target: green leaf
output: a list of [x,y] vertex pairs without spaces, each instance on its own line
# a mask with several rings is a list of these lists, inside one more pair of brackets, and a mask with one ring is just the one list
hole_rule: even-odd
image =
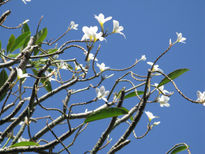
[[42,43],[45,38],[47,37],[47,32],[48,34],[47,28],[45,28],[43,29],[37,33],[36,40],[36,44]]
[[174,150],[172,150],[171,154],[177,154],[179,152],[186,150],[188,147],[185,145],[181,145],[177,146]]
[[[27,23],[25,24],[23,24],[23,26],[21,30],[22,34],[28,32],[30,32],[30,29]],[[24,49],[27,45],[30,39],[30,35],[28,35],[25,40],[24,45],[23,43],[22,49]]]
[[55,52],[59,49],[54,48],[52,49],[48,49],[47,52],[48,50],[48,54],[56,53]]
[[15,42],[12,48],[11,47],[11,52],[12,52],[17,49],[24,45],[24,44],[26,40],[30,34],[30,32],[26,32],[22,34],[17,38],[16,38]]
[[87,117],[84,122],[85,123],[91,122],[94,121],[103,119],[107,118],[114,117],[126,114],[128,113],[128,110],[124,108],[120,107],[122,108],[116,107],[112,107],[114,108],[106,108],[98,111],[94,113],[92,113],[89,115]]
[[[174,71],[169,74],[168,73],[168,77],[172,79],[173,80],[181,75],[187,71],[188,71],[190,70],[185,68],[183,69],[178,69]],[[157,87],[159,88],[161,86],[168,83],[169,82],[171,81],[169,79],[165,77],[159,84]]]
[[41,79],[41,81],[44,85],[45,89],[49,92],[53,90],[52,89],[51,82],[49,80],[45,79]]
[[[7,72],[6,72],[4,68],[0,73],[0,87],[2,87],[8,78]],[[5,91],[0,97],[0,101],[2,101],[6,95],[7,91]]]
[[10,148],[24,146],[39,146],[39,144],[34,142],[28,141],[21,141],[23,142],[16,143],[10,146]]
[[[135,92],[132,92],[128,94],[123,98],[126,99],[137,96]],[[144,93],[144,91],[137,91],[138,96],[139,95],[143,95]]]
[[9,52],[13,46],[15,42],[15,37],[12,33],[11,35],[8,42],[7,47],[7,52]]
[[23,26],[21,30],[22,33],[29,32],[30,32],[30,29],[27,23],[25,24],[23,24]]
[[13,58],[17,57],[19,54],[19,53],[15,54],[9,54],[8,57]]
[[30,39],[30,35],[28,35],[25,39],[23,46],[22,45],[21,50],[23,50],[27,45]]

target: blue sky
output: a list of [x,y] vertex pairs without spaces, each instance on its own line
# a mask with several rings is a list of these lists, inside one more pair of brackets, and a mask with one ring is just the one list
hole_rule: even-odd
[[[170,37],[174,41],[176,38],[176,32],[182,32],[183,36],[187,38],[186,44],[176,44],[167,55],[160,59],[158,63],[166,74],[180,68],[186,68],[191,69],[176,80],[176,83],[183,93],[190,98],[196,99],[196,90],[205,91],[205,68],[205,48],[204,44],[205,40],[205,0],[200,0],[196,1],[190,0],[140,0],[136,1],[132,0],[128,1],[118,0],[101,1],[91,0],[87,1],[81,0],[70,1],[64,0],[59,1],[43,0],[33,0],[26,5],[20,0],[16,1],[12,1],[1,7],[1,13],[10,8],[12,12],[4,24],[10,26],[15,26],[26,19],[30,19],[29,24],[31,30],[34,34],[39,20],[42,15],[44,16],[41,27],[48,27],[48,39],[54,39],[65,31],[71,20],[79,24],[79,30],[68,33],[60,43],[66,40],[77,39],[81,39],[83,33],[81,29],[84,26],[93,26],[98,24],[94,17],[95,14],[103,13],[106,17],[110,16],[119,21],[124,28],[125,39],[119,34],[113,35],[107,38],[107,41],[101,43],[102,47],[98,59],[113,68],[124,68],[134,63],[135,59],[139,59],[144,53],[149,61],[154,61],[156,57],[168,47]],[[127,152],[132,153],[140,153],[144,154],[157,153],[166,153],[174,144],[184,142],[188,144],[192,153],[200,154],[205,153],[205,134],[204,136],[205,124],[204,120],[205,112],[205,106],[193,104],[184,99],[176,92],[170,83],[165,88],[169,91],[174,91],[175,93],[170,100],[171,107],[167,108],[160,108],[158,104],[148,104],[146,109],[161,117],[159,118],[161,124],[153,129],[146,137],[140,140],[136,140],[131,136],[132,142],[122,150],[118,152],[119,154]],[[103,122],[93,123],[88,128],[77,141],[75,145],[71,148],[71,152],[76,153],[82,153],[86,150],[90,150],[96,142],[102,131],[106,128],[106,124],[108,124],[109,120],[103,120]],[[7,30],[0,28],[0,39],[4,47],[11,33],[18,35],[20,30]],[[148,121],[145,114],[135,130],[138,135],[142,135],[145,130]],[[133,71],[137,73],[145,75],[149,65],[142,61]],[[125,124],[110,135],[114,137],[111,146],[127,126]],[[111,85],[115,79],[105,82],[106,89],[111,88]],[[112,31],[112,22],[106,22],[105,27]],[[163,78],[159,78],[155,81],[158,82]],[[100,153],[106,153],[103,149]],[[76,56],[74,52],[72,56]],[[129,103],[134,100],[133,98]]]

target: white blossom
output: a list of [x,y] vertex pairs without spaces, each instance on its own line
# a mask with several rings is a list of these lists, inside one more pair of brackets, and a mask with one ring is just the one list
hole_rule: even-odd
[[154,122],[153,125],[154,126],[156,126],[160,124],[160,121],[156,121],[158,122]]
[[17,78],[19,79],[29,77],[27,73],[24,73],[24,75],[22,69],[18,68],[16,68],[17,72]]
[[84,26],[82,29],[82,30],[84,33],[84,34],[81,40],[84,41],[85,40],[89,40],[95,42],[98,40],[102,41],[106,39],[105,38],[101,36],[104,34],[101,32],[97,33],[98,29],[98,27],[96,26],[89,26],[91,27]]
[[160,103],[160,107],[168,107],[171,105],[167,102],[171,99],[167,96],[163,95],[162,95],[156,100]]
[[151,112],[147,111],[145,111],[145,113],[147,116],[149,120],[150,121],[155,118],[158,118],[158,116],[154,116]]
[[19,142],[29,141],[29,139],[26,139],[22,137],[18,137],[20,138],[16,141]]
[[172,41],[170,37],[169,41],[169,45],[172,45]]
[[99,64],[98,62],[97,64],[97,68],[98,66],[101,72],[102,72],[107,69],[109,69],[109,67],[106,67],[104,63]]
[[76,71],[82,68],[84,69],[83,64],[75,64],[75,69]]
[[65,62],[61,60],[60,63],[59,69],[60,67],[60,69],[64,69],[67,70],[67,63],[65,63]]
[[[163,72],[163,70],[159,68],[159,65],[154,65],[153,70],[154,71],[158,71]],[[152,66],[153,64],[153,62],[147,62],[148,65]],[[155,75],[162,75],[159,73],[155,73]]]
[[[171,94],[172,93],[164,89],[164,86],[163,85],[159,87],[159,86],[157,90],[159,91],[159,93],[163,93],[163,94]],[[158,86],[158,83],[156,83],[153,85],[156,87]],[[158,89],[159,89],[159,90]]]
[[177,38],[176,42],[186,43],[185,40],[186,42],[186,38],[184,37],[182,37],[182,33],[180,33],[176,32]]
[[28,19],[26,20],[21,24],[25,24],[31,20]]
[[96,91],[97,97],[99,100],[102,99],[107,102],[107,99],[105,98],[109,93],[109,91],[105,91],[105,87],[103,86],[99,87],[101,88],[96,88]]
[[23,0],[21,1],[25,3],[23,4],[28,4],[26,3],[32,1],[30,0]]
[[55,72],[56,70],[55,69],[51,72],[46,71],[45,74],[48,78],[48,79],[51,83],[51,81],[56,81],[56,79],[51,77],[57,72]]
[[78,24],[74,24],[76,23],[73,21],[72,21],[70,23],[70,28],[76,30],[78,30],[77,26],[78,28]]
[[146,61],[146,55],[142,55],[140,60]]
[[197,101],[202,102],[205,107],[205,90],[203,93],[199,91],[197,91]]
[[[87,61],[93,60],[94,58],[94,54],[90,53],[89,53]],[[95,57],[95,61],[98,61],[97,57],[96,59]],[[87,53],[84,54],[87,56]]]
[[101,12],[97,17],[97,15],[93,16],[95,17],[95,20],[96,18],[99,23],[102,29],[105,28],[103,26],[105,22],[106,22],[112,19],[112,17],[110,16],[106,18],[104,16]]
[[120,32],[124,30],[124,27],[123,26],[119,26],[119,21],[115,20],[113,20],[113,29],[112,33],[118,33],[124,36],[124,38],[126,38],[124,34],[125,33]]

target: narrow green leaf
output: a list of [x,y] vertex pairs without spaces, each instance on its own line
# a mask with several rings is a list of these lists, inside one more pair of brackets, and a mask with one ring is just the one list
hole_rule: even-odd
[[[30,32],[30,29],[27,23],[25,24],[23,24],[23,26],[21,30],[22,34],[28,32]],[[30,35],[29,34],[25,40],[24,45],[23,43],[22,49],[24,49],[27,45],[30,39]]]
[[174,149],[172,150],[171,154],[177,154],[179,152],[183,151],[187,149],[187,146],[183,145],[179,145],[181,146],[178,146]]
[[[123,98],[126,99],[137,96],[135,92],[132,92],[128,94]],[[138,96],[139,95],[143,95],[144,93],[144,91],[137,91]]]
[[8,41],[7,48],[7,52],[9,52],[13,46],[15,42],[15,37],[12,33]]
[[114,117],[126,114],[128,113],[128,110],[124,108],[112,107],[114,108],[107,108],[103,109],[91,114],[88,116],[87,117],[84,122],[85,123],[94,121],[103,119],[107,118]]
[[24,45],[26,39],[26,37],[27,39],[30,34],[30,32],[26,32],[22,34],[17,38],[16,38],[15,42],[12,48],[11,47],[11,52],[12,52],[17,49]]
[[15,54],[9,54],[8,57],[13,58],[17,57],[19,54],[19,53]]
[[[7,73],[4,68],[0,73],[0,87],[2,87],[6,81],[8,77]],[[5,91],[0,97],[0,101],[2,101],[6,95],[7,91]]]
[[21,46],[21,50],[23,50],[27,45],[30,39],[30,35],[28,35],[25,39],[23,46]]
[[23,24],[23,26],[21,30],[22,33],[29,32],[30,32],[30,29],[27,23],[25,24]]
[[[190,70],[185,68],[183,69],[178,69],[174,71],[169,74],[168,73],[168,77],[172,79],[173,80],[181,75],[187,71],[188,71]],[[169,79],[165,77],[159,84],[158,87],[162,86],[163,85],[168,83],[169,82],[171,81]]]
[[34,142],[28,141],[21,141],[23,142],[16,143],[10,146],[10,148],[24,146],[39,146],[39,144]]
[[48,50],[48,54],[56,53],[55,52],[59,49],[54,48],[52,49],[48,49],[47,52]]
[[36,40],[36,44],[42,43],[45,38],[47,37],[47,32],[48,34],[47,28],[45,28],[43,29],[37,33]]

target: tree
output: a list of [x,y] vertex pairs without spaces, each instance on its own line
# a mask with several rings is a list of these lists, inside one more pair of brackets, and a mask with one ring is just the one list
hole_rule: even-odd
[[[0,18],[1,27],[6,28],[20,28],[22,33],[18,36],[11,35],[7,45],[2,45],[1,50],[0,78],[1,76],[0,91],[1,109],[0,113],[1,117],[0,124],[4,129],[0,134],[0,141],[4,143],[0,150],[1,153],[9,153],[30,151],[42,153],[52,153],[66,151],[69,153],[69,148],[73,146],[79,136],[86,130],[90,123],[98,122],[100,119],[111,118],[109,123],[92,149],[85,149],[85,152],[92,153],[96,153],[110,144],[111,140],[109,136],[114,129],[128,122],[128,125],[121,136],[115,136],[118,140],[107,149],[108,153],[113,153],[128,145],[131,141],[128,137],[133,133],[136,139],[140,139],[144,137],[156,126],[160,124],[159,120],[154,122],[152,120],[158,117],[145,110],[146,106],[150,103],[159,103],[161,107],[170,107],[168,102],[173,93],[164,89],[164,85],[171,82],[179,94],[190,102],[200,104],[204,104],[205,98],[205,93],[198,92],[198,98],[196,101],[189,98],[180,91],[173,80],[189,70],[187,69],[178,69],[168,74],[163,73],[163,71],[156,63],[177,43],[185,43],[186,39],[181,33],[177,33],[177,39],[173,43],[170,39],[168,48],[156,58],[155,62],[147,62],[150,66],[149,71],[145,70],[146,76],[140,75],[131,70],[139,63],[146,60],[146,56],[144,55],[127,68],[115,69],[108,67],[103,63],[98,63],[98,55],[101,47],[100,42],[108,39],[110,35],[117,33],[121,34],[125,38],[122,27],[117,20],[113,20],[113,31],[106,31],[104,27],[104,23],[110,21],[112,17],[105,18],[103,14],[96,15],[95,18],[100,24],[101,31],[99,33],[97,26],[83,27],[84,34],[80,40],[69,40],[63,43],[59,46],[55,44],[71,30],[77,30],[78,26],[75,22],[71,21],[67,30],[55,40],[51,41],[45,41],[48,33],[47,28],[40,29],[40,25],[43,18],[41,18],[37,26],[36,33],[32,34],[26,20],[17,27],[7,27],[3,25],[11,11],[5,11]],[[144,112],[148,117],[148,121],[146,133],[139,137],[135,135],[134,129],[140,120]],[[81,102],[74,102],[70,100],[77,95],[81,96],[81,93],[92,93],[96,89],[96,96],[91,99],[86,98]],[[107,72],[116,73],[122,73],[121,77],[117,77],[111,89],[106,91],[102,83],[116,76]],[[79,57],[72,59],[67,59],[66,55],[72,47],[80,51]],[[170,152],[187,149],[189,152],[188,146],[185,144],[178,144],[171,149]],[[60,93],[64,98],[59,98],[59,103],[63,99],[63,103],[49,104],[50,100]],[[153,83],[153,79],[159,76],[165,76],[158,85]],[[93,109],[88,111],[78,112],[82,110],[82,106],[86,108],[87,105],[93,105]],[[43,137],[47,134],[52,134],[52,139],[45,141]],[[54,130],[56,127],[65,131],[60,134],[56,134]],[[137,102],[134,104],[128,104],[128,100],[134,97]],[[44,126],[38,122],[42,119],[48,119]],[[72,134],[75,137],[68,143],[64,143],[64,140],[71,138]],[[44,116],[34,118],[36,113],[44,113]],[[32,129],[35,127],[42,127],[37,133]],[[49,113],[50,111],[55,112],[58,116],[56,117]],[[100,99],[104,104],[95,105]],[[127,86],[121,86],[120,82],[125,82]],[[58,145],[65,147],[59,151]],[[28,132],[28,138],[22,137]],[[0,4],[5,4],[9,1],[5,1]]]

